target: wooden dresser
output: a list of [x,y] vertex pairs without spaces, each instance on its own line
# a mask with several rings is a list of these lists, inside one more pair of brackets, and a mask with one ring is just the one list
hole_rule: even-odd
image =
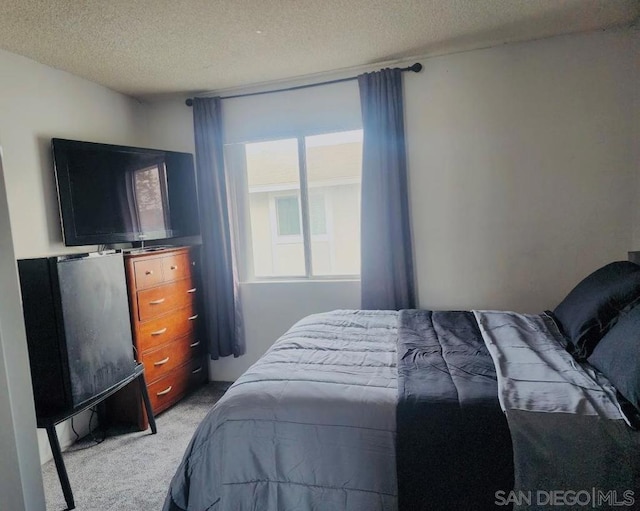
[[[180,247],[147,252],[131,252],[124,257],[128,288],[135,358],[145,366],[145,378],[154,414],[161,412],[177,402],[189,391],[207,380],[207,364],[199,317],[199,260],[197,247]],[[142,430],[147,428],[147,422],[139,391],[133,385],[120,393],[112,403],[110,415],[120,419],[137,422]]]

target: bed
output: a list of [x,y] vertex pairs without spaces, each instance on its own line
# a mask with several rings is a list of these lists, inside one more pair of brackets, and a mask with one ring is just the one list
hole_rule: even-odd
[[637,333],[640,329],[640,266],[618,261],[599,270],[580,283],[552,313],[531,315],[491,311],[336,311],[305,317],[281,337],[256,364],[234,383],[199,426],[172,481],[163,510],[168,511],[235,510],[428,510],[541,509],[551,497],[581,506],[588,496],[591,509],[603,504],[634,505],[640,483],[640,439],[634,427],[640,402],[640,359]]

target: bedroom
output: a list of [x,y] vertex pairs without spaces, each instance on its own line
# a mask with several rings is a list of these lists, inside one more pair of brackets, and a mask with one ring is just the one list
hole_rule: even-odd
[[[420,307],[435,309],[502,309],[535,312],[554,307],[580,278],[609,261],[621,259],[640,245],[640,223],[635,205],[638,197],[638,34],[627,20],[623,27],[507,44],[486,43],[492,47],[450,54],[424,55],[422,73],[405,76],[405,107],[411,210]],[[12,240],[16,258],[55,254],[66,250],[62,245],[48,143],[53,136],[194,152],[190,110],[183,105],[184,97],[142,102],[7,51],[0,52],[0,132],[12,235],[3,230],[2,249]],[[358,282],[305,282],[294,285],[243,283],[249,352],[243,357],[213,362],[211,374],[221,380],[234,380],[289,326],[305,314],[337,308],[359,307]],[[11,343],[14,316],[15,302],[2,303],[3,375],[10,393],[2,393],[2,420],[12,421],[2,432],[3,452],[13,452],[16,462],[2,466],[2,482],[14,487],[38,486],[39,455],[33,449],[33,425],[27,412],[20,407],[23,385],[28,382],[24,349]],[[357,88],[353,83],[291,96],[263,96],[258,109],[255,102],[228,104],[227,133],[242,139],[249,119],[269,122],[286,107],[296,106],[292,123],[325,122],[327,115],[344,129],[360,122]],[[24,491],[30,510],[38,493]],[[402,65],[411,64],[422,55],[413,53]],[[307,100],[325,93],[325,103]],[[329,103],[333,108],[320,111],[313,106]],[[348,77],[362,70],[354,68],[344,71]]]

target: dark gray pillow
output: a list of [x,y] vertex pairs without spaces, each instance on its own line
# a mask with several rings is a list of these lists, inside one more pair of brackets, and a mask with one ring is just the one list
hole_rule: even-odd
[[609,264],[595,271],[578,284],[556,308],[553,312],[554,317],[558,321],[563,332],[568,338],[572,346],[572,353],[579,359],[584,359],[589,356],[598,342],[615,322],[620,312],[640,299],[640,266],[628,261],[617,261]]
[[618,392],[640,411],[640,304],[620,315],[617,322],[607,333],[595,347],[587,361],[605,375],[616,388]]

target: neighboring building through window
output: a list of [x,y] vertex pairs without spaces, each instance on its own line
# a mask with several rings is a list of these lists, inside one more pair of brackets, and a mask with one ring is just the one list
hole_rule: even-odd
[[275,197],[275,208],[277,228],[277,234],[279,237],[284,236],[298,236],[302,234],[301,225],[299,199],[298,195]]
[[248,275],[258,278],[291,277],[326,277],[357,276],[360,272],[360,191],[362,156],[362,130],[350,131],[227,146],[227,162],[231,172],[243,174],[235,178],[243,184],[238,193],[239,204],[245,204],[239,211],[240,238],[245,252],[250,251]]

